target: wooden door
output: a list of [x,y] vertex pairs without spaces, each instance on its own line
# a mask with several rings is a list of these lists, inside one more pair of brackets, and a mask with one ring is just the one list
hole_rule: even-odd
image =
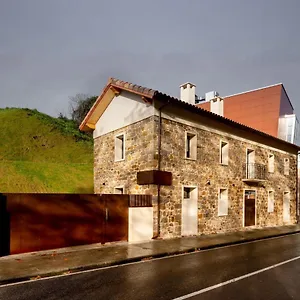
[[255,224],[255,213],[256,215],[255,206],[255,191],[245,191],[244,206],[244,226],[254,226]]

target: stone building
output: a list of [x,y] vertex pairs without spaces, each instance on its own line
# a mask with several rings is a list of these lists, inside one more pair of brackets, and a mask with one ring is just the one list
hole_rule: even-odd
[[255,227],[277,226],[285,224],[296,224],[298,205],[296,200],[297,188],[297,153],[300,147],[200,108],[195,105],[194,85],[188,83],[181,86],[181,100],[172,97],[157,91],[115,79],[110,79],[95,103],[81,124],[80,129],[86,131],[93,131],[94,141],[94,181],[95,193],[153,194],[153,236],[166,238],[187,235],[196,235],[243,230]]

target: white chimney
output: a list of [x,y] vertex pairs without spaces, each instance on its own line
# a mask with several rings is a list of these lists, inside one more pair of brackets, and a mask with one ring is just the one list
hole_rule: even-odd
[[186,83],[181,85],[180,88],[180,99],[183,101],[193,105],[195,104],[196,90],[195,92],[196,85],[193,84],[189,82]]
[[223,110],[223,98],[222,98],[218,96],[217,96],[214,98],[210,99],[210,110],[211,112],[219,115],[222,116],[224,115]]

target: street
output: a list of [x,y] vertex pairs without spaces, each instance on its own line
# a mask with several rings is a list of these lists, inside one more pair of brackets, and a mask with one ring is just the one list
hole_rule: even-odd
[[[298,280],[300,273],[300,233],[287,236],[215,249],[135,263],[69,275],[9,285],[0,287],[0,300],[42,299],[44,300],[57,299],[179,299],[281,299],[300,299],[300,287]],[[233,279],[237,281],[229,281]]]

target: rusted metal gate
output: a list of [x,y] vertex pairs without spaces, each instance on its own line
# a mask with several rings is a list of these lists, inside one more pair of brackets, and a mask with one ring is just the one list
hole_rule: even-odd
[[127,195],[115,194],[117,195],[106,194],[98,195],[76,194],[0,194],[0,256],[11,254],[35,251],[95,243],[103,243],[115,241],[128,241],[128,210],[129,206],[135,206],[152,205],[152,196]]
[[10,253],[10,221],[9,214],[7,210],[7,201],[5,197],[3,197],[0,193],[0,257],[2,256],[9,255]]

